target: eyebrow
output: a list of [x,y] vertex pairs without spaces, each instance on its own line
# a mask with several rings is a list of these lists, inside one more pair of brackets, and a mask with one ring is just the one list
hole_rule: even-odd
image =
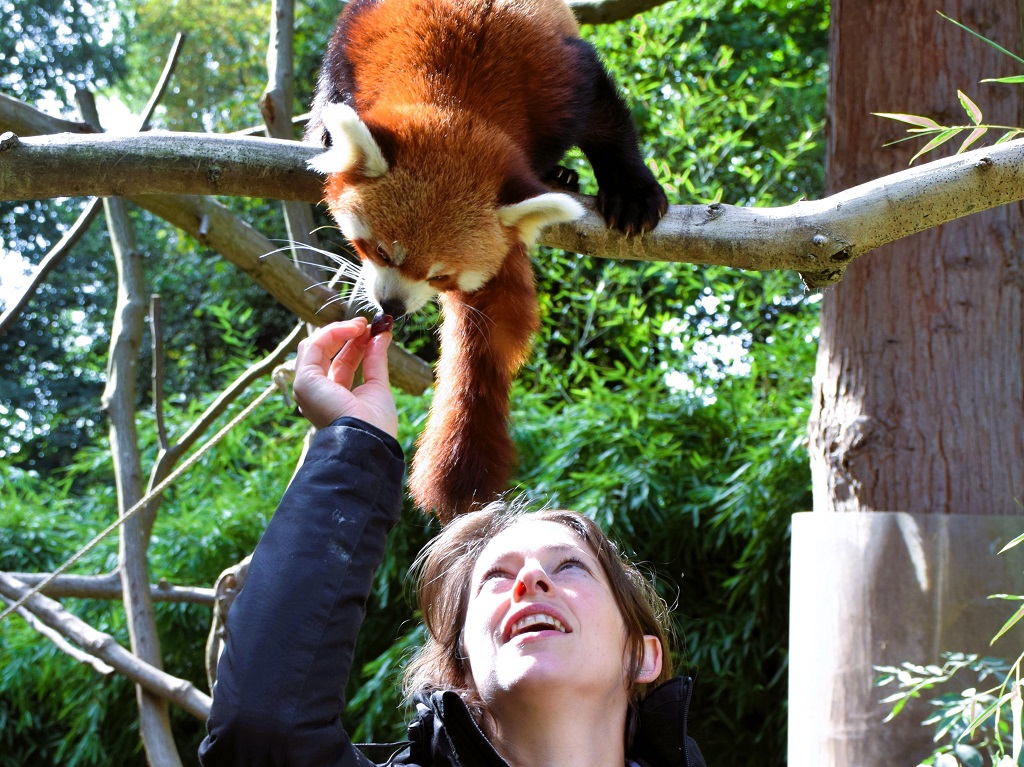
[[[545,545],[532,553],[537,554],[542,553],[571,554],[575,556],[581,553],[585,555],[599,565],[599,560],[585,545],[575,546],[560,543],[556,544]],[[517,550],[508,550],[488,560],[482,559],[478,561],[478,566],[482,563],[486,562],[488,566],[492,566],[507,557],[516,555],[522,553]]]

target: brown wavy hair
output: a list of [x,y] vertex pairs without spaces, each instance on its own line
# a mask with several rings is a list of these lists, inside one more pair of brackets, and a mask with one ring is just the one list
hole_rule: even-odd
[[521,520],[554,522],[566,526],[597,558],[609,583],[626,627],[627,676],[630,711],[643,696],[648,686],[634,681],[643,668],[645,635],[655,636],[661,641],[663,662],[660,676],[650,684],[657,685],[671,677],[673,671],[669,645],[670,625],[667,605],[641,571],[623,555],[596,523],[577,512],[561,510],[530,511],[522,504],[497,501],[478,511],[459,516],[422,550],[415,563],[417,601],[426,627],[427,639],[405,668],[403,689],[406,695],[447,690],[458,692],[479,720],[487,712],[472,682],[468,662],[462,651],[462,636],[469,603],[472,572],[482,551],[493,538]]

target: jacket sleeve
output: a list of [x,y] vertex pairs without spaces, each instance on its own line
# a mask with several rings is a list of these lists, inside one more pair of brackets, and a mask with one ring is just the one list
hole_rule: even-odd
[[245,584],[230,611],[228,636],[219,667],[206,736],[198,752],[204,767],[273,765],[363,767],[371,763],[352,745],[341,726],[343,695],[374,574],[382,561],[387,533],[397,520],[401,505],[404,462],[400,445],[389,435],[356,419],[343,418],[317,433],[306,459],[290,485],[254,553]]

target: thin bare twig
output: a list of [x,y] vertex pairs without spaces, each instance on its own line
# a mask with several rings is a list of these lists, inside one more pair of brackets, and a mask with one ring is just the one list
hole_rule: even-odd
[[152,386],[155,418],[156,422],[158,443],[160,451],[165,452],[169,446],[163,409],[164,363],[163,333],[161,315],[161,298],[157,293],[150,296],[150,327],[152,359]]
[[[59,264],[86,232],[98,214],[102,203],[97,199],[92,199],[80,215],[78,219],[61,239],[43,258],[28,284],[17,299],[8,306],[0,318],[0,336],[4,333],[14,322],[54,268]],[[156,107],[161,100],[176,66],[185,37],[184,33],[179,32],[176,36],[163,71],[138,123],[138,133],[147,130]],[[99,131],[98,118],[93,125],[86,124],[92,130]],[[42,134],[50,131],[40,130]],[[12,109],[18,108],[10,105]]]
[[18,297],[8,305],[0,318],[0,336],[13,325],[29,301],[33,297],[49,275],[87,231],[97,216],[102,206],[101,200],[94,198],[89,203],[72,226],[44,257],[36,268],[29,282]]
[[[274,0],[271,9],[270,31],[267,58],[268,84],[260,100],[259,105],[269,136],[279,139],[295,140],[294,127],[291,120],[292,103],[294,98],[294,75],[293,70],[294,48],[294,0]],[[283,201],[282,206],[288,237],[292,248],[292,259],[297,268],[315,279],[327,260],[316,250],[298,247],[297,243],[319,249],[318,239],[314,232],[315,225],[311,205],[304,203]]]

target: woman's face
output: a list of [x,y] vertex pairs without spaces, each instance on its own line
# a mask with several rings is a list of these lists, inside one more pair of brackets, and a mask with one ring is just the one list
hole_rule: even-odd
[[588,547],[565,526],[553,521],[523,520],[494,537],[482,551],[473,571],[463,639],[472,679],[483,702],[493,704],[506,692],[552,694],[554,685],[584,695],[608,698],[608,704],[627,703],[624,622],[600,563]]

